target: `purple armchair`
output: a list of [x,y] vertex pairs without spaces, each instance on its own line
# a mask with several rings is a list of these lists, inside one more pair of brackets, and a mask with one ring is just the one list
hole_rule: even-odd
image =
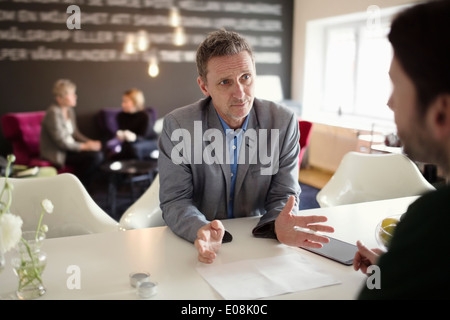
[[[45,111],[35,111],[33,112],[26,112],[10,113],[4,114],[1,118],[2,129],[5,139],[11,143],[16,160],[14,164],[26,165],[32,167],[36,166],[41,167],[53,166],[50,162],[40,158],[40,149],[39,149],[41,125],[42,120],[45,115]],[[73,173],[74,169],[68,166],[58,169],[58,173],[67,172]]]
[[[142,140],[129,144],[123,144],[115,137],[119,126],[117,119],[118,114],[122,111],[122,108],[104,108],[97,112],[97,122],[101,132],[102,137],[102,141],[105,147],[105,155],[107,159],[118,159],[118,156],[134,158],[141,160],[145,160],[150,156],[151,152],[157,149],[157,139],[148,137]],[[156,121],[156,110],[148,106],[145,110],[149,116],[149,125],[153,128]],[[125,152],[125,156],[120,152],[124,147],[127,148],[127,152]]]
[[[117,117],[118,113],[122,111],[122,108],[102,108],[97,114],[97,118],[98,124],[100,128],[103,139],[107,140],[115,137],[117,130],[119,129],[117,121]],[[144,110],[149,114],[150,122],[153,126],[156,121],[156,110],[150,107],[148,107]]]

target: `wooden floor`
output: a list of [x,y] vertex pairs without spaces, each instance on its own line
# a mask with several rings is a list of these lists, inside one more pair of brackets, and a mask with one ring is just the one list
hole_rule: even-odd
[[301,168],[299,174],[299,180],[300,182],[314,187],[318,189],[322,189],[325,184],[329,181],[333,174],[334,173],[330,172],[320,169],[312,167],[307,167],[309,168]]

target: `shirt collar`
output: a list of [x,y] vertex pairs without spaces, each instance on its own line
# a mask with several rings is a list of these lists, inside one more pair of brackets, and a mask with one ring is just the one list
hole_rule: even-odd
[[[227,130],[232,130],[233,133],[236,130],[231,129],[217,112],[216,110],[216,113],[221,123],[225,133],[227,133]],[[244,122],[241,128],[244,132],[247,130],[248,120],[249,122],[250,112],[246,117]]]

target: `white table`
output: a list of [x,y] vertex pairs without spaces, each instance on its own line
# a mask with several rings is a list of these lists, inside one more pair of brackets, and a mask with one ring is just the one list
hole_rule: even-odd
[[[139,299],[129,282],[129,273],[136,271],[147,271],[151,273],[151,280],[158,283],[158,294],[151,299],[203,300],[222,299],[217,293],[200,275],[195,268],[198,263],[196,249],[192,244],[176,236],[166,227],[152,228],[49,239],[45,240],[42,250],[48,254],[48,262],[42,278],[48,292],[39,299],[95,299],[99,300],[120,299]],[[301,249],[286,246],[273,239],[260,239],[252,237],[251,230],[257,224],[258,218],[224,220],[224,226],[233,234],[233,241],[223,245],[215,262],[216,264],[227,263],[247,259],[255,259],[297,253],[304,256],[324,271],[334,276],[343,283],[337,285],[276,296],[268,299],[354,299],[365,282],[366,276],[353,270],[352,266],[345,266]],[[299,211],[304,215],[324,215],[328,217],[328,224],[336,228],[333,237],[353,243],[361,239],[370,247],[376,247],[375,228],[378,222],[387,216],[405,212],[407,206],[417,197],[409,197],[396,199],[371,202],[335,207]],[[0,297],[4,299],[15,298],[14,292],[17,286],[17,279],[12,270],[8,253],[6,257],[8,261],[6,268],[0,275]],[[79,269],[80,288],[69,289],[67,283],[74,285],[73,279],[77,273],[69,270],[72,265]]]

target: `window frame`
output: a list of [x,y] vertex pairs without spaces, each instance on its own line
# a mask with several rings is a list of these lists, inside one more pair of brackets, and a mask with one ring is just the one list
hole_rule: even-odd
[[[381,117],[361,114],[357,108],[357,102],[359,97],[357,92],[358,72],[358,65],[360,57],[361,43],[361,34],[364,27],[370,28],[370,19],[374,17],[373,13],[369,12],[369,7],[367,11],[322,19],[307,21],[305,49],[305,65],[302,108],[302,117],[310,121],[337,126],[361,130],[373,130],[374,126],[384,127],[386,131],[394,132],[396,131],[393,114],[385,113],[385,116]],[[343,29],[348,28],[353,29],[355,36],[355,57],[354,59],[355,67],[353,71],[353,103],[351,107],[352,112],[344,112],[324,106],[324,99],[326,91],[327,53],[330,35],[333,30]],[[382,29],[389,30],[390,21],[399,12],[405,8],[411,6],[410,4],[381,9],[377,7],[379,9],[376,23],[382,28],[376,32],[383,32]],[[386,98],[386,104],[389,97]]]

